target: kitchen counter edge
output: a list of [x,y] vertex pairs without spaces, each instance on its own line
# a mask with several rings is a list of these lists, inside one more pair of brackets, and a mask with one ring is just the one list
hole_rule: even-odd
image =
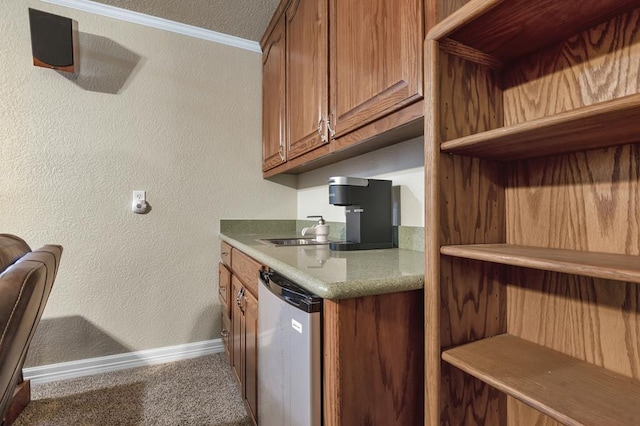
[[[255,247],[247,245],[230,235],[220,233],[220,238],[227,243],[266,266],[285,276],[307,290],[325,299],[336,300],[378,295],[424,289],[424,271],[418,275],[405,275],[393,277],[385,277],[381,279],[351,279],[345,282],[326,282],[310,275],[291,265],[261,251]],[[391,250],[401,250],[399,249],[387,249]]]

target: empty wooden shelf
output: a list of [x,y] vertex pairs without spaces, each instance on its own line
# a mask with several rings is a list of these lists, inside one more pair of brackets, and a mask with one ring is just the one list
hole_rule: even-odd
[[446,350],[442,355],[443,360],[473,376],[533,407],[553,418],[567,425],[631,425],[640,424],[640,383],[627,377],[510,335],[500,335]]
[[442,246],[441,253],[446,255],[510,265],[607,279],[640,283],[640,256],[609,253],[600,253],[572,250],[502,244],[476,244],[470,245]]
[[441,149],[446,152],[464,155],[502,160],[520,159],[559,154],[618,145],[640,141],[640,93],[624,97],[514,125],[474,134],[442,143]]

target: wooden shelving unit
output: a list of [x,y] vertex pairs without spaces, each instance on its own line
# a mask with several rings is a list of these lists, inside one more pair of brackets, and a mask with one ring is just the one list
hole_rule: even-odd
[[485,244],[477,245],[443,246],[440,252],[445,255],[509,265],[606,279],[640,283],[640,256],[609,253],[600,253],[539,247],[520,246],[507,244]]
[[564,424],[570,425],[601,426],[624,426],[640,424],[640,383],[605,369],[510,335],[501,335],[460,346],[444,351],[442,355],[443,360],[507,394],[531,406]]
[[426,247],[425,254],[426,424],[545,425],[640,424],[640,334],[640,242],[640,18],[640,0],[538,0],[437,0],[438,21],[428,33],[425,48],[425,139]]

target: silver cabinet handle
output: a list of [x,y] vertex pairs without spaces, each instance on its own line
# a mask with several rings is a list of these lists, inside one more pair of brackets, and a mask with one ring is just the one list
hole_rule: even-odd
[[220,333],[222,337],[227,338],[229,334],[227,330],[226,329],[222,329]]
[[241,304],[240,300],[242,296],[243,292],[243,288],[241,288],[238,292],[236,296],[236,303],[239,308],[241,308]]
[[321,139],[322,143],[326,143],[327,141],[327,139],[325,133],[322,129],[322,124],[326,121],[322,118],[321,117],[318,123],[317,131]]
[[245,290],[243,286],[239,291],[237,296],[236,299],[237,304],[241,312],[244,313],[244,309],[242,305],[242,303],[244,296]]
[[284,148],[283,142],[281,141],[278,153],[281,159],[281,161],[285,161]]
[[335,131],[331,126],[330,119],[327,119],[326,124],[329,134],[330,141],[331,140],[335,140]]

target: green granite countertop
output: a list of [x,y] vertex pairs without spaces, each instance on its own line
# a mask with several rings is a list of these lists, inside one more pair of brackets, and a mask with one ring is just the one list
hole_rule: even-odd
[[327,299],[342,299],[420,289],[424,286],[424,252],[400,248],[390,249],[351,251],[331,251],[327,245],[309,246],[275,246],[258,241],[263,238],[295,237],[301,235],[294,229],[281,228],[275,230],[266,226],[263,233],[259,232],[259,228],[245,227],[221,227],[221,239],[263,264],[275,270],[314,294]]

